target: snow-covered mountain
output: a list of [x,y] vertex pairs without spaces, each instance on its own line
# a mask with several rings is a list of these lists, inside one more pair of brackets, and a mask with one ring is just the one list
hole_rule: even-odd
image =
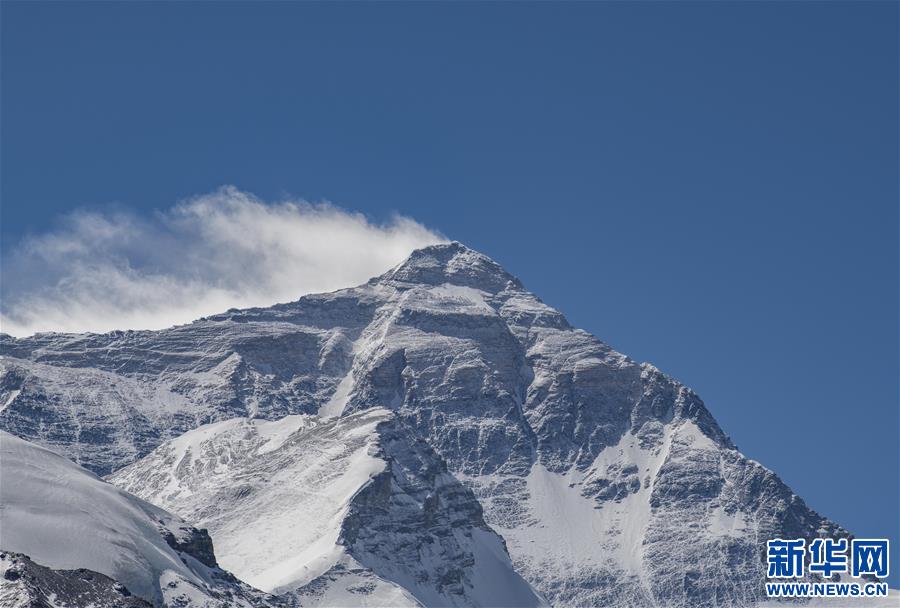
[[[104,481],[97,476],[49,450],[0,430],[0,538],[4,586],[21,586],[25,594],[30,580],[42,580],[52,588],[56,604],[82,605],[77,597],[95,595],[93,602],[110,602],[110,595],[123,604],[132,602],[128,597],[132,594],[155,605],[228,607],[270,606],[264,595],[242,584],[218,567],[210,538],[206,532],[191,527],[181,519]],[[3,592],[0,600],[14,606],[12,593]],[[80,569],[91,574],[63,572]]]
[[[847,536],[847,532],[808,508],[775,474],[740,454],[696,394],[652,366],[635,362],[570,324],[489,258],[456,243],[416,250],[406,262],[361,286],[265,308],[231,311],[167,330],[76,335],[48,334],[0,340],[0,427],[56,450],[120,485],[209,529],[223,564],[252,584],[311,603],[417,601],[430,605],[528,605],[543,602],[563,606],[748,606],[760,601],[763,592],[765,540],[776,537]],[[271,560],[248,539],[271,539]]]
[[274,422],[243,418],[203,426],[163,445],[139,462],[115,473],[110,479],[211,530],[222,565],[243,580],[267,592],[294,595],[304,605],[348,606],[362,603],[385,605],[535,606],[542,602],[514,570],[500,537],[486,525],[474,495],[448,473],[438,457],[387,410],[372,407],[343,417],[290,416]]

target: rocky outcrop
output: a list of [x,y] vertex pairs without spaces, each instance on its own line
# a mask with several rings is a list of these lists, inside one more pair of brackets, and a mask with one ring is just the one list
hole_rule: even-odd
[[143,599],[132,596],[125,586],[102,574],[85,569],[65,570],[54,570],[35,563],[26,555],[0,551],[0,608],[51,608],[55,606],[65,606],[71,608],[84,608],[102,606],[113,608],[151,608],[151,604]]

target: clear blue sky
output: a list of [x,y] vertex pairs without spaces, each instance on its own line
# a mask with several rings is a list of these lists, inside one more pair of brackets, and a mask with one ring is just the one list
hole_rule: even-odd
[[44,231],[56,215],[75,208],[116,202],[146,212],[229,183],[268,199],[286,193],[313,200],[327,199],[382,220],[397,210],[496,258],[571,320],[637,359],[650,361],[695,388],[742,451],[777,471],[811,506],[862,536],[890,536],[894,548],[892,585],[898,586],[898,409],[898,4],[893,2],[464,4],[2,3],[2,247],[7,251],[24,233]]

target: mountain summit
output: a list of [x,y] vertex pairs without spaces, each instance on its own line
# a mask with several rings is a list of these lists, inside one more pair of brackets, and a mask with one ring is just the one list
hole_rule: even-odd
[[848,533],[808,508],[775,474],[740,454],[695,393],[650,365],[637,363],[570,323],[489,258],[456,242],[416,250],[406,262],[361,286],[265,308],[234,310],[167,330],[78,335],[42,334],[22,339],[1,339],[0,427],[57,451],[144,499],[210,531],[220,562],[241,579],[305,605],[422,604],[432,606],[750,606],[763,599],[765,539],[827,536],[844,537]]

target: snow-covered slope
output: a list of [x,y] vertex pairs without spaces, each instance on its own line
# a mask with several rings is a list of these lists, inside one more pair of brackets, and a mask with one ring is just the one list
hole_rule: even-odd
[[338,563],[342,555],[337,542],[350,500],[376,474],[382,471],[386,463],[374,455],[377,451],[375,426],[391,414],[374,408],[354,417],[319,425],[315,417],[302,415],[289,416],[277,421],[241,418],[203,426],[157,448],[142,461],[117,472],[109,480],[124,488],[128,488],[210,530],[221,564],[246,582],[271,593],[302,587]]
[[291,594],[307,605],[341,600],[342,606],[379,604],[396,605],[526,606],[540,603],[527,584],[514,571],[501,539],[485,526],[473,496],[443,469],[435,454],[409,444],[387,409],[371,408],[340,418],[321,419],[297,414],[274,422],[243,418],[207,425],[160,446],[144,459],[113,474],[109,480],[210,530],[222,565],[253,586],[275,594]]
[[[341,522],[340,544],[362,569],[402,587],[422,601],[435,587],[440,595],[497,605],[469,592],[463,581],[472,560],[487,544],[475,541],[483,529],[498,532],[506,544],[489,552],[510,556],[517,572],[553,605],[749,606],[763,597],[765,539],[779,537],[847,536],[847,532],[807,507],[775,474],[740,454],[695,393],[648,364],[638,363],[570,324],[492,260],[455,242],[415,251],[405,263],[361,286],[265,308],[228,312],[164,331],[77,335],[43,334],[23,339],[1,337],[0,427],[60,450],[101,474],[132,464],[168,439],[202,424],[238,417],[273,420],[302,413],[332,424],[379,407],[394,413],[376,428],[384,469],[355,495]],[[137,482],[127,486],[155,500],[166,500],[165,490],[177,474],[156,454],[130,469],[145,477],[164,470],[143,491]],[[194,511],[182,493],[176,510],[193,522]],[[458,538],[456,522],[466,522],[473,534]],[[420,557],[428,547],[439,547],[434,560]],[[355,563],[334,566],[354,571]]]
[[51,451],[0,431],[0,549],[6,552],[24,554],[36,564],[54,570],[84,569],[105,575],[139,597],[156,604],[177,605],[183,600],[197,606],[240,606],[263,605],[262,595],[245,588],[217,567],[209,537],[184,523],[181,519],[108,483]]

